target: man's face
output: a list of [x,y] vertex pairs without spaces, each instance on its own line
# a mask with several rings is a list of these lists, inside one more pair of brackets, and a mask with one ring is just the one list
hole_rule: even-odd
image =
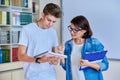
[[57,18],[51,15],[43,15],[42,21],[43,19],[43,25],[45,29],[47,29],[53,26],[57,19]]

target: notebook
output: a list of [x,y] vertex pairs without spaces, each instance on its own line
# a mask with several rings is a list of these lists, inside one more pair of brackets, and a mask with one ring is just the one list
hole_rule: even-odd
[[[86,53],[83,57],[83,59],[90,61],[92,63],[101,62],[102,60],[105,56],[107,52],[107,50],[105,50],[103,51],[90,52],[86,52]],[[83,66],[79,68],[81,69],[79,70],[83,69],[90,68],[86,66]]]

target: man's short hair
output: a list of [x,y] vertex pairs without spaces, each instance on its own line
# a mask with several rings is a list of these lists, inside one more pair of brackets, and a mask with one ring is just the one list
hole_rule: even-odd
[[62,12],[60,8],[57,4],[51,3],[49,3],[44,7],[43,12],[45,15],[49,15],[49,14],[57,18],[60,18],[62,16]]

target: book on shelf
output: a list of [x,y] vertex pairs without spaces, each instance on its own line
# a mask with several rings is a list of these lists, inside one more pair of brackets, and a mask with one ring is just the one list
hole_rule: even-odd
[[20,25],[20,12],[13,12],[12,17],[12,25]]
[[32,9],[32,0],[28,0],[28,8]]
[[6,24],[10,24],[10,12],[7,12],[7,20]]
[[16,47],[17,48],[12,48],[12,62],[18,61],[18,48]]
[[4,25],[9,24],[10,24],[10,12],[4,11],[0,11],[0,24],[6,24]]
[[26,12],[13,12],[12,19],[12,24],[15,25],[24,25],[28,24],[32,22],[32,13]]
[[32,2],[32,12],[35,13],[35,7],[36,3],[34,2]]
[[2,49],[2,63],[5,63],[10,62],[10,49]]
[[5,0],[0,0],[0,4],[2,5],[5,5]]
[[10,62],[10,49],[0,49],[0,63],[5,63]]
[[6,6],[10,5],[10,0],[0,0],[0,4],[2,5],[6,5]]
[[20,3],[21,7],[30,8],[32,8],[32,0],[20,0]]
[[[91,62],[92,63],[94,63],[101,62],[104,57],[106,56],[107,50],[103,50],[105,51],[101,51],[91,52],[86,52],[86,53],[82,58]],[[88,66],[81,66],[80,69],[81,70],[89,68]]]
[[61,59],[63,58],[67,58],[67,56],[63,54],[55,53],[50,51],[46,51],[44,52],[34,56],[35,58],[44,56],[49,57],[53,57],[51,56],[57,57]]
[[6,13],[6,11],[0,11],[0,24],[6,24],[7,23],[6,18],[7,18]]
[[12,6],[16,6],[20,7],[21,4],[20,3],[21,0],[12,0]]
[[24,7],[28,8],[28,0],[24,0]]
[[12,43],[15,44],[19,42],[20,31],[15,30],[17,31],[12,31]]
[[38,13],[39,11],[39,7],[38,3],[34,2],[32,2],[32,12],[34,13]]
[[10,31],[4,30],[0,30],[0,44],[5,44],[10,43]]
[[32,21],[32,13],[26,12],[20,12],[20,23],[21,25],[25,25],[31,23]]
[[2,62],[2,50],[0,48],[0,65]]

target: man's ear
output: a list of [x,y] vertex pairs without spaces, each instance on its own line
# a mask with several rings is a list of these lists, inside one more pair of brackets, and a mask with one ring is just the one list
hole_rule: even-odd
[[41,18],[43,18],[45,16],[43,12],[41,14]]

